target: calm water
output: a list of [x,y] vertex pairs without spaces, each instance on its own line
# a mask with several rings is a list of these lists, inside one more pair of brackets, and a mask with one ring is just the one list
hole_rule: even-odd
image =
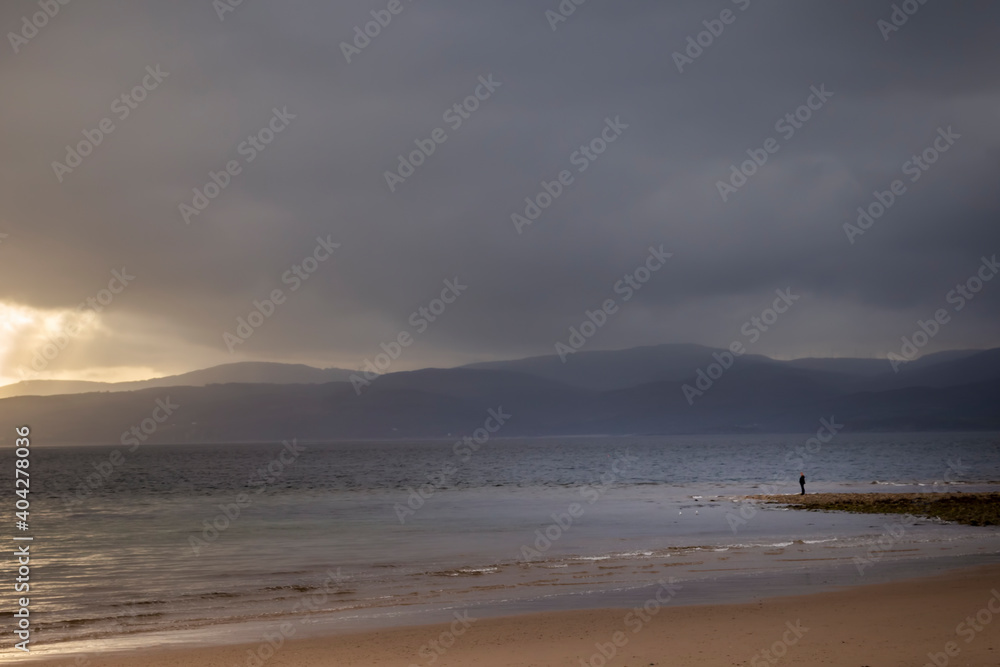
[[[32,605],[36,627],[32,655],[195,642],[252,641],[284,620],[293,619],[303,634],[367,626],[428,622],[460,608],[483,614],[626,604],[668,575],[689,584],[677,603],[746,599],[769,593],[869,581],[998,559],[1000,544],[998,530],[874,516],[743,509],[732,498],[758,492],[798,493],[798,472],[806,472],[809,491],[919,490],[928,491],[993,489],[1000,478],[1000,436],[993,434],[839,435],[811,451],[803,449],[807,436],[497,439],[455,452],[454,442],[318,443],[139,447],[35,448],[31,460]],[[853,558],[868,555],[879,538],[885,545],[862,573]],[[10,558],[2,560],[4,581],[13,578]],[[6,480],[3,497],[14,497]]]

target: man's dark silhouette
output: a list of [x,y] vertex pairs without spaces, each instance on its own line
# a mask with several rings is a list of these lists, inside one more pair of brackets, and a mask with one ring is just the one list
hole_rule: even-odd
[[805,478],[804,473],[801,473],[800,476],[799,482],[801,489],[801,495],[805,495]]

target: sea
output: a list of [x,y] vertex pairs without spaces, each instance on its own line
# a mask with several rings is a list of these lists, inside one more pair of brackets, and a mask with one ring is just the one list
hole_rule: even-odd
[[[432,441],[303,442],[63,447],[33,446],[30,456],[30,513],[28,531],[4,530],[31,538],[30,593],[10,594],[17,564],[10,555],[0,559],[5,609],[23,594],[31,600],[31,654],[15,651],[10,614],[4,614],[0,659],[90,655],[111,651],[263,641],[279,631],[299,637],[447,621],[460,612],[475,618],[554,610],[640,606],[665,585],[672,589],[671,605],[740,602],[934,574],[963,567],[1000,562],[999,528],[955,525],[928,518],[804,511],[746,501],[748,494],[799,494],[798,474],[805,473],[807,492],[912,492],[995,491],[1000,489],[1000,433],[814,434],[629,437],[473,438]],[[14,482],[5,475],[1,486],[10,506],[5,522],[14,526]],[[13,469],[14,451],[4,450],[1,464]]]

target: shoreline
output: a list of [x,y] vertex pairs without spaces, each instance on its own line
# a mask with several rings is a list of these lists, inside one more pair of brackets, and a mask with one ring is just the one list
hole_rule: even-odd
[[[701,536],[688,546],[667,543],[638,550],[634,544],[624,551],[550,552],[542,561],[496,563],[487,567],[466,565],[417,567],[418,582],[405,589],[410,574],[369,585],[354,572],[329,571],[321,589],[309,579],[301,588],[273,588],[273,580],[281,573],[260,568],[259,594],[202,606],[222,612],[217,616],[186,616],[161,598],[135,602],[123,612],[106,616],[118,629],[97,626],[72,638],[59,619],[41,621],[32,656],[0,651],[0,659],[28,658],[31,664],[57,664],[68,667],[81,652],[103,651],[107,660],[139,651],[149,655],[178,650],[208,651],[251,643],[264,635],[298,641],[349,635],[378,637],[401,628],[445,622],[454,610],[466,610],[484,621],[532,615],[536,618],[626,608],[653,593],[659,579],[671,578],[684,586],[684,594],[672,600],[671,607],[724,607],[789,596],[806,596],[871,584],[901,582],[1000,562],[1000,535],[995,528],[949,525],[941,521],[867,513],[794,511],[797,495],[772,497],[778,505],[758,516],[744,512],[751,504],[763,509],[770,503],[747,502],[754,496],[683,496],[654,518],[663,518],[662,525],[727,526],[734,517],[748,517],[722,540]],[[943,494],[849,494],[828,494],[863,501],[885,496],[895,499]],[[816,494],[804,497],[823,502],[830,499]],[[294,613],[292,602],[309,613]],[[290,630],[273,634],[286,625]]]
[[467,611],[457,611],[452,623],[402,626],[378,630],[299,638],[291,624],[274,627],[267,642],[196,648],[157,648],[101,654],[69,654],[24,660],[24,664],[67,667],[124,667],[141,661],[146,667],[212,666],[219,665],[273,666],[368,665],[476,665],[483,667],[532,664],[600,667],[603,659],[623,665],[750,665],[755,657],[766,664],[762,651],[787,654],[787,664],[820,664],[837,654],[836,664],[921,666],[929,661],[928,653],[942,656],[955,664],[1000,664],[1000,617],[1000,568],[999,563],[895,582],[855,585],[838,590],[756,600],[748,603],[682,605],[685,584],[666,582],[632,607],[534,613],[476,619]]

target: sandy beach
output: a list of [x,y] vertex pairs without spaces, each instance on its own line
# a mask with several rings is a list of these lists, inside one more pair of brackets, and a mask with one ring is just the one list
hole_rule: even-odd
[[646,611],[613,609],[552,613],[477,620],[468,616],[452,623],[319,638],[282,640],[276,634],[276,651],[265,644],[104,655],[90,654],[74,663],[74,656],[31,664],[97,667],[231,667],[235,665],[287,667],[415,665],[496,667],[529,666],[545,667],[686,665],[731,667],[738,665],[839,665],[855,667],[918,667],[926,664],[992,666],[1000,664],[1000,591],[1000,564],[907,581],[856,587],[833,592],[762,600],[751,604],[682,607],[671,605],[671,597],[683,595],[683,588],[658,592],[663,603],[650,599]]

